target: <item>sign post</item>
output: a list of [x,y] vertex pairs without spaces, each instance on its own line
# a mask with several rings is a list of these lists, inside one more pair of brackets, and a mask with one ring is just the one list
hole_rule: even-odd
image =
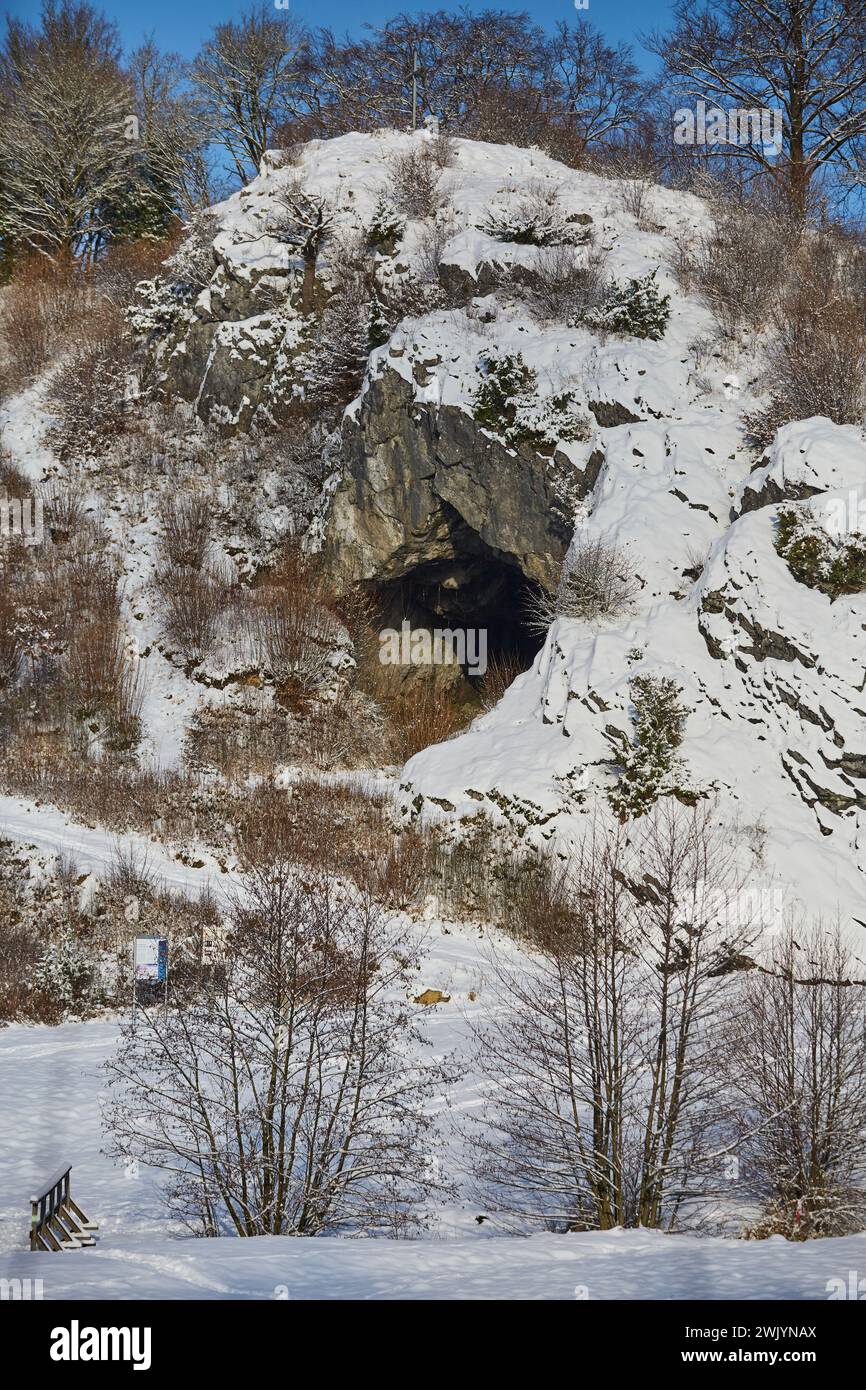
[[151,991],[161,984],[163,988],[163,1008],[167,1009],[169,964],[168,955],[168,939],[163,937],[150,937],[140,936],[133,939],[133,1029],[135,1024],[136,1008],[139,986],[143,985]]

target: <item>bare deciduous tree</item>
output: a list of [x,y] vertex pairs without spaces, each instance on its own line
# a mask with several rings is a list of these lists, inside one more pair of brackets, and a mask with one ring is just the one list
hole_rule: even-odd
[[187,218],[211,203],[210,177],[206,155],[203,114],[192,92],[184,88],[185,69],[182,60],[175,53],[161,53],[149,39],[131,54],[128,67],[135,94],[136,108],[139,119],[143,156],[151,171],[156,194],[169,214],[178,211]]
[[398,1235],[416,1220],[431,1182],[425,1102],[443,1082],[439,1066],[420,1064],[412,1050],[417,1039],[404,1002],[417,952],[404,924],[385,917],[366,896],[341,891],[326,875],[299,870],[276,852],[247,867],[234,915],[227,957],[207,990],[186,1008],[141,1012],[135,1030],[125,1027],[117,1053],[107,1066],[111,1102],[107,1110],[113,1152],[168,1171],[171,1206],[200,1234],[316,1236],[326,1231],[384,1230]]
[[277,126],[292,112],[291,93],[299,80],[306,43],[305,29],[294,17],[261,4],[248,8],[239,19],[217,25],[191,66],[191,76],[211,137],[226,150],[243,184],[257,174],[264,153]]
[[866,984],[839,932],[820,926],[787,931],[778,942],[764,971],[750,974],[742,1005],[730,1023],[729,1082],[735,1101],[742,1178],[748,1191],[766,1204],[766,1212],[753,1234],[781,1233],[795,1239],[844,1234],[866,1228],[866,1162],[863,1155],[866,1130]]
[[46,0],[38,30],[10,17],[0,59],[0,179],[3,235],[52,260],[83,254],[95,258],[109,227],[109,208],[122,196],[128,182],[134,145],[127,137],[127,120],[133,108],[131,87],[119,68],[120,48],[116,28],[83,0]]
[[268,226],[266,234],[298,250],[303,263],[302,310],[304,314],[311,313],[315,305],[316,273],[319,254],[332,231],[336,210],[326,196],[306,189],[299,180],[280,191],[277,200],[277,214]]
[[461,130],[473,137],[526,144],[555,142],[577,152],[627,130],[634,119],[642,87],[628,47],[610,48],[582,15],[572,27],[561,24],[551,39],[526,15],[488,9],[477,13],[440,10],[430,14],[399,14],[365,39],[340,42],[330,31],[320,31],[311,47],[306,98],[318,126],[330,133],[387,126],[407,127],[412,115],[413,54],[417,54],[417,121],[431,116],[449,130]]
[[547,45],[549,71],[556,94],[557,109],[577,135],[583,148],[600,144],[625,133],[633,126],[645,101],[645,91],[629,48],[623,43],[612,49],[584,16],[579,16],[571,27],[560,21],[557,25],[555,38]]
[[706,147],[706,152],[742,161],[780,181],[795,215],[804,217],[820,173],[828,171],[843,172],[851,168],[857,146],[866,133],[866,13],[862,5],[843,0],[731,0],[698,8],[686,0],[679,0],[674,9],[675,26],[669,34],[653,34],[648,45],[664,60],[668,74],[688,101],[704,100],[709,106],[750,111],[758,107],[782,111],[782,150],[779,158],[760,140]]
[[532,963],[497,952],[495,963],[506,1004],[482,1035],[478,1058],[492,1090],[477,1148],[490,1207],[508,1219],[534,1220],[563,1229],[610,1229],[616,1226],[674,1227],[683,1205],[712,1190],[722,1176],[717,1147],[722,1141],[719,1095],[719,1025],[738,982],[736,968],[754,931],[717,910],[738,886],[729,855],[705,808],[692,813],[669,804],[657,810],[638,835],[596,827],[581,848],[565,882],[559,911],[541,922]]

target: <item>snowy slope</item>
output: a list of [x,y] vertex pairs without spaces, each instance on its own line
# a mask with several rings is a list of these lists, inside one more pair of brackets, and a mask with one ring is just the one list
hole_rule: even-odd
[[[401,777],[409,801],[418,793],[452,804],[458,816],[476,814],[480,806],[531,837],[575,839],[594,795],[613,785],[618,735],[631,736],[628,678],[645,671],[670,676],[679,684],[689,715],[683,749],[693,786],[718,799],[719,817],[726,825],[763,828],[761,860],[750,871],[784,895],[786,905],[846,922],[858,951],[866,959],[862,875],[866,860],[863,823],[866,734],[863,642],[866,596],[831,599],[796,582],[773,546],[776,505],[747,513],[727,526],[717,494],[722,490],[694,449],[702,439],[724,449],[723,436],[659,424],[641,424],[608,431],[605,466],[582,532],[613,535],[628,544],[645,585],[632,616],[599,628],[559,618],[530,672],[519,678],[497,709],[477,720],[468,734],[415,756]],[[803,468],[815,421],[787,429],[788,451],[766,468]],[[859,439],[845,488],[829,488],[821,501],[847,503],[848,487],[866,474],[866,448]],[[709,551],[697,583],[683,577],[690,545]],[[672,494],[673,483],[687,497],[701,499],[697,514]],[[824,421],[818,437],[823,445],[836,428]],[[833,462],[846,459],[844,434]],[[520,806],[533,805],[528,820]]]
[[[542,392],[576,386],[587,400],[619,401],[634,410],[677,416],[701,394],[688,344],[711,330],[712,319],[705,307],[681,294],[670,266],[674,236],[707,227],[707,212],[700,199],[658,187],[652,190],[648,216],[652,231],[639,230],[621,207],[618,182],[571,170],[539,151],[459,139],[453,141],[453,161],[441,174],[440,191],[448,206],[438,217],[445,230],[443,262],[475,278],[482,266],[533,267],[539,249],[501,241],[482,229],[492,208],[508,209],[532,187],[555,191],[563,215],[586,218],[596,247],[606,253],[605,274],[617,282],[656,270],[659,289],[672,297],[672,318],[664,342],[602,341],[586,330],[550,324],[540,327],[505,296],[484,297],[483,310],[496,316],[495,323],[478,324],[478,314],[453,309],[403,324],[372,360],[374,374],[386,362],[410,377],[412,362],[442,349],[442,365],[433,374],[437,382],[418,397],[465,404],[478,381],[474,365],[479,348],[519,351],[538,373]],[[213,244],[219,266],[241,280],[288,273],[298,265],[298,256],[269,233],[279,221],[281,195],[299,181],[311,195],[324,195],[335,209],[335,231],[344,234],[369,228],[379,196],[389,187],[389,161],[430,137],[388,132],[351,135],[306,144],[293,164],[281,165],[278,156],[266,155],[260,177],[212,210],[222,227]],[[425,235],[424,222],[409,220],[396,255],[397,268],[411,266]],[[230,324],[235,337],[268,338],[267,314]],[[721,389],[731,370],[711,361],[702,372]],[[206,289],[197,307],[206,318],[212,311],[213,291]],[[738,385],[726,387],[732,402],[727,415],[736,420]],[[328,276],[330,250],[327,242],[320,257],[320,271]],[[220,269],[215,284],[225,282]]]

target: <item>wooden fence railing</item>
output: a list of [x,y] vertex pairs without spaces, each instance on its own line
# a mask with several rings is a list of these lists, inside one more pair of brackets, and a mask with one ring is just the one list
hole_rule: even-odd
[[30,1244],[31,1250],[52,1251],[79,1249],[96,1244],[92,1233],[99,1227],[87,1218],[70,1195],[71,1165],[59,1171],[36,1195],[31,1197],[31,1223]]

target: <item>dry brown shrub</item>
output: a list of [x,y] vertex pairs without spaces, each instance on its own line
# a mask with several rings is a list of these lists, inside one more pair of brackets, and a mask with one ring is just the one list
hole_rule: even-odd
[[107,758],[92,761],[70,753],[69,749],[45,752],[28,737],[7,745],[8,757],[0,761],[0,779],[5,790],[67,809],[74,818],[87,824],[100,824],[113,831],[158,831],[164,840],[184,842],[195,841],[225,848],[226,827],[240,815],[243,798],[218,782],[189,773],[143,769]]
[[423,220],[434,216],[445,203],[445,195],[441,188],[441,173],[443,166],[439,150],[425,143],[412,145],[405,150],[395,153],[389,163],[389,192],[394,205],[398,211],[413,219]]
[[62,480],[56,478],[42,484],[39,491],[43,504],[45,520],[55,543],[64,544],[67,540],[79,540],[87,527],[84,492],[79,480],[73,475]]
[[[16,609],[16,599],[12,581],[12,576],[7,568],[8,562],[5,556],[0,551],[0,690],[5,691],[13,679],[18,666],[17,644],[13,635]],[[0,715],[0,731],[4,721]]]
[[101,714],[106,720],[105,736],[108,746],[118,751],[133,748],[140,736],[140,720],[145,694],[145,684],[141,666],[131,661],[116,626],[96,621],[84,629],[77,629],[68,651],[69,698],[75,718],[86,721],[90,715]]
[[394,844],[396,819],[391,795],[359,781],[328,781],[302,776],[287,790],[277,790],[270,781],[261,782],[245,799],[237,824],[237,849],[241,859],[260,863],[286,856],[310,867],[351,875],[369,875],[368,865],[383,861]]
[[580,323],[587,312],[601,302],[605,291],[604,267],[606,256],[604,249],[581,252],[567,246],[556,245],[540,248],[528,282],[521,290],[535,314],[542,319],[575,324]]
[[486,673],[479,683],[479,692],[483,709],[490,710],[497,705],[514,682],[527,668],[527,662],[519,653],[513,652],[493,655],[489,661]]
[[405,694],[395,697],[386,704],[386,712],[392,728],[391,752],[395,762],[404,762],[421,750],[449,739],[465,729],[479,710],[468,699],[462,703],[452,694],[438,690],[433,682],[417,681]]
[[213,769],[228,777],[235,778],[269,774],[275,766],[288,765],[327,771],[360,769],[379,765],[386,760],[382,722],[375,707],[360,693],[341,684],[322,698],[292,698],[291,709],[271,706],[269,696],[258,700],[251,696],[230,706],[197,711],[186,734],[185,757],[190,769]]
[[17,466],[13,463],[10,455],[0,452],[0,498],[24,498],[32,492],[32,487],[29,481]]
[[71,620],[81,616],[86,620],[116,622],[120,615],[119,569],[115,561],[103,554],[91,551],[73,553],[68,563],[54,568],[58,583],[67,586]]
[[843,238],[826,234],[809,239],[795,258],[783,293],[772,317],[772,334],[765,383],[770,396],[769,405],[745,419],[751,441],[762,449],[771,441],[778,427],[790,421],[824,415],[838,424],[861,424],[866,418],[866,317],[863,288],[866,281],[866,254]]
[[23,1022],[34,1024],[56,1025],[62,1021],[63,1011],[56,996],[49,991],[35,987],[32,981],[46,943],[41,934],[27,921],[11,922],[7,922],[6,928],[0,937],[0,1023]]
[[189,663],[196,664],[205,659],[212,648],[218,634],[221,621],[232,600],[232,587],[222,575],[197,569],[166,566],[157,572],[156,583],[164,603],[164,620],[166,636],[184,656]]
[[47,433],[48,442],[61,459],[78,462],[105,454],[124,431],[129,417],[128,382],[132,364],[133,346],[121,330],[109,324],[104,333],[91,332],[84,344],[69,355],[52,378],[48,394],[54,420]]
[[157,241],[146,239],[131,243],[112,244],[96,268],[93,277],[94,292],[97,299],[119,313],[134,302],[136,286],[142,281],[151,279],[157,274],[164,263],[176,250],[182,238],[183,230],[179,223],[170,237]]
[[330,656],[339,640],[340,626],[333,609],[334,601],[314,559],[304,554],[299,547],[290,545],[262,579],[256,591],[258,611],[258,639],[263,662],[276,683],[280,698],[291,706],[322,685],[331,672]]
[[120,599],[117,567],[102,554],[86,548],[40,547],[38,562],[24,546],[20,562],[6,558],[0,617],[0,645],[6,685],[2,711],[6,732],[50,740],[53,748],[86,746],[95,738],[106,748],[130,750],[140,736],[140,715],[143,696],[142,667],[126,653],[120,626]]
[[779,210],[717,197],[712,206],[713,227],[704,237],[690,232],[687,239],[680,238],[674,267],[684,290],[697,289],[710,307],[723,337],[734,338],[744,329],[758,331],[769,322],[789,268],[790,258],[801,232],[797,224]]
[[558,588],[554,590],[539,588],[530,591],[526,605],[529,625],[539,633],[545,633],[553,621],[559,616],[586,621],[617,617],[628,611],[640,588],[640,582],[635,576],[633,559],[625,548],[607,537],[583,538],[578,536],[566,562]]
[[0,328],[7,355],[7,389],[20,390],[32,383],[74,337],[87,315],[90,298],[90,290],[86,277],[72,265],[60,264],[53,266],[42,257],[34,257],[17,265],[15,276],[4,292]]
[[180,568],[202,569],[207,553],[211,528],[211,508],[209,500],[205,493],[196,489],[185,493],[164,495],[161,502],[159,515],[162,528],[160,548],[164,561],[167,565]]

